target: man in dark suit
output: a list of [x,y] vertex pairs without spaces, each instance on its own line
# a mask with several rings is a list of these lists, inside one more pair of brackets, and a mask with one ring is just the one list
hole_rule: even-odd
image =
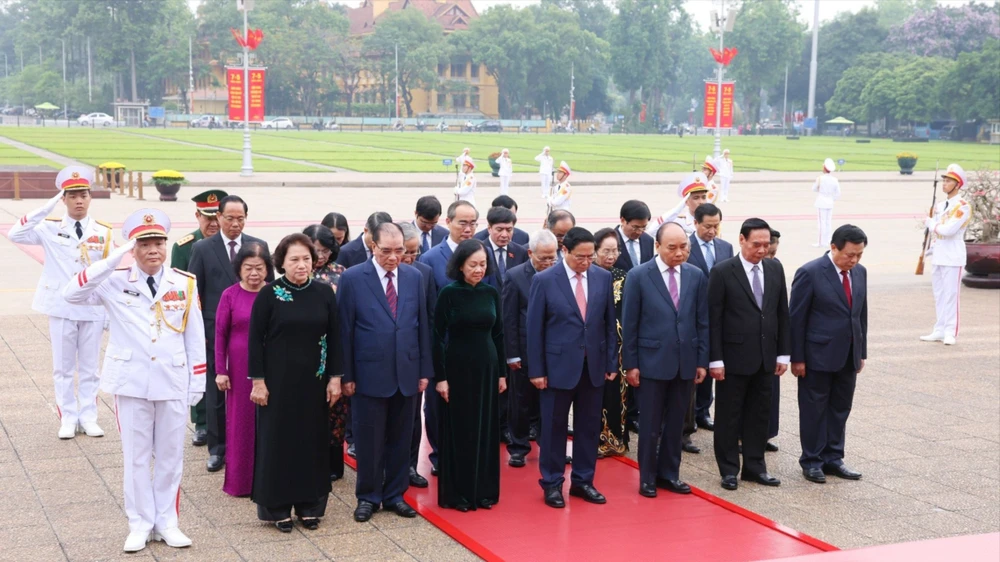
[[438,225],[442,210],[441,204],[436,196],[422,196],[417,201],[412,224],[419,230],[420,247],[421,253],[427,253],[433,247],[439,244],[448,237],[448,229]]
[[654,255],[654,238],[645,232],[651,217],[650,210],[644,202],[637,200],[628,200],[622,206],[620,212],[620,226],[616,230],[618,238],[619,256],[614,266],[627,272],[633,268],[652,259]]
[[531,382],[540,392],[542,427],[539,462],[545,503],[554,508],[565,507],[562,489],[564,478],[567,429],[570,405],[573,405],[574,439],[570,494],[591,503],[604,504],[607,500],[593,485],[602,415],[604,380],[614,380],[619,368],[616,349],[617,327],[610,272],[594,265],[595,243],[593,235],[583,228],[573,227],[563,237],[563,262],[535,275],[530,290],[526,325],[528,357],[531,368]]
[[770,229],[766,222],[756,217],[743,222],[739,238],[741,250],[737,257],[718,263],[711,271],[709,280],[710,374],[717,382],[716,413],[714,447],[724,489],[734,490],[738,487],[737,474],[740,470],[739,441],[742,437],[743,464],[741,478],[769,486],[780,486],[780,480],[768,474],[764,457],[771,390],[771,377],[783,375],[789,364],[790,342],[787,291],[782,265],[774,260],[764,260],[770,243]]
[[341,248],[336,262],[346,268],[372,260],[372,244],[373,246],[372,234],[377,226],[384,223],[392,222],[391,216],[385,212],[374,212],[368,218],[361,236],[344,244]]
[[528,258],[527,250],[522,246],[512,241],[516,216],[511,210],[503,207],[493,207],[487,212],[488,236],[485,242],[485,246],[488,251],[488,259],[491,263],[491,270],[499,272],[489,284],[500,290],[502,289],[503,279],[509,269],[526,262]]
[[506,361],[509,369],[508,384],[508,423],[510,434],[507,450],[510,456],[508,464],[516,468],[525,466],[525,458],[531,449],[532,433],[538,435],[540,420],[538,390],[531,383],[527,352],[527,321],[528,299],[532,280],[536,273],[547,269],[556,262],[556,241],[554,235],[546,230],[539,230],[531,235],[528,248],[529,261],[507,270],[502,292],[502,302],[505,338]]
[[[206,377],[205,400],[207,428],[207,443],[209,451],[207,470],[212,473],[224,467],[226,442],[225,393],[219,390],[214,381],[215,365],[214,357],[215,331],[215,318],[222,292],[239,281],[232,263],[241,248],[252,241],[262,244],[266,250],[268,245],[263,241],[243,233],[248,211],[248,205],[238,196],[229,195],[219,201],[218,219],[220,227],[219,232],[194,244],[188,271],[196,276],[198,292],[201,299],[203,321],[205,326],[207,371],[213,375]],[[267,281],[273,281],[273,274],[269,274]]]
[[800,267],[793,278],[790,305],[790,319],[792,330],[791,366],[793,375],[798,377],[798,396],[802,453],[799,461],[806,479],[816,483],[824,483],[826,474],[850,480],[860,480],[861,474],[848,468],[843,462],[846,425],[851,409],[857,376],[864,367],[867,353],[867,271],[859,262],[867,245],[867,237],[861,229],[853,225],[843,225],[834,232],[829,253]]
[[[516,202],[510,197],[506,195],[500,195],[491,202],[491,207],[503,207],[513,211],[515,218],[514,223],[516,226],[516,217],[518,210]],[[529,242],[529,237],[528,233],[514,226],[511,240],[515,243],[526,248]],[[490,236],[488,229],[484,229],[475,234],[475,238],[485,242]]]
[[679,478],[682,431],[693,387],[707,376],[709,351],[708,304],[708,279],[698,268],[686,262],[691,244],[682,226],[670,221],[657,230],[657,258],[633,269],[628,275],[624,292],[622,332],[622,363],[629,385],[638,389],[640,420],[638,455],[640,474],[640,495],[656,498],[658,487],[675,493],[688,494],[692,489]]
[[427,388],[432,375],[430,318],[427,308],[426,282],[419,270],[400,263],[405,252],[402,230],[396,225],[384,222],[372,231],[375,259],[343,272],[338,289],[339,310],[344,359],[343,392],[352,398],[354,434],[356,438],[357,476],[356,495],[359,501],[353,517],[359,522],[366,522],[380,506],[403,517],[416,518],[416,511],[405,503],[403,496],[409,484],[409,459],[414,411],[421,392]]
[[[472,238],[478,223],[479,213],[471,203],[463,200],[451,203],[447,209],[446,220],[449,235],[445,242],[433,247],[429,252],[421,255],[419,261],[432,269],[436,293],[454,281],[447,275],[447,264],[460,242]],[[432,386],[426,390],[424,397],[424,424],[427,439],[431,448],[429,459],[432,465],[432,475],[437,475],[438,413],[442,399]],[[488,276],[484,281],[492,278]]]
[[[689,237],[691,246],[688,262],[697,267],[708,277],[712,268],[717,264],[733,257],[733,246],[718,236],[723,215],[718,207],[710,203],[705,203],[696,208],[694,213],[695,231]],[[715,428],[710,413],[710,408],[713,401],[713,379],[708,378],[696,386],[696,393],[694,410],[687,421],[685,430],[689,435],[694,432],[696,426],[710,431]]]
[[560,261],[563,257],[563,238],[570,229],[576,226],[575,216],[570,211],[559,209],[551,212],[546,218],[544,227],[555,235],[558,246],[557,257]]

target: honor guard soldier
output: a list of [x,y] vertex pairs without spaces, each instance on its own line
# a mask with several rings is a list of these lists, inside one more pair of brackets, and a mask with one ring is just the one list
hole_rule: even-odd
[[925,226],[930,232],[931,243],[926,252],[933,266],[932,285],[936,311],[936,322],[932,332],[928,335],[919,337],[923,341],[935,342],[942,341],[946,345],[955,345],[959,327],[959,295],[962,272],[967,260],[965,244],[965,235],[971,215],[971,207],[959,194],[966,181],[966,174],[959,164],[950,164],[943,176],[943,191],[948,198],[934,207],[934,217],[925,219]]
[[548,203],[546,216],[556,210],[570,210],[570,200],[572,196],[572,187],[568,181],[568,177],[572,174],[570,167],[565,161],[561,161],[559,168],[555,172],[556,185],[552,186],[550,193],[547,199]]
[[[63,292],[67,301],[74,304],[103,305],[108,311],[111,327],[101,378],[101,389],[114,396],[116,419],[121,437],[123,457],[124,502],[130,531],[124,547],[127,552],[141,551],[149,540],[161,540],[173,547],[188,547],[192,541],[177,528],[187,407],[201,399],[204,392],[206,367],[203,323],[195,278],[190,273],[164,267],[170,221],[163,212],[153,209],[142,209],[126,218],[122,234],[129,242],[84,270],[68,282]],[[136,261],[132,266],[116,268],[130,251]]]
[[708,189],[706,202],[711,203],[715,203],[717,198],[718,189],[713,180],[719,170],[720,166],[716,160],[709,155],[707,155],[702,165],[701,171],[706,179],[706,185]]
[[[56,177],[56,186],[59,192],[42,207],[21,218],[9,231],[8,238],[16,243],[42,246],[45,257],[42,275],[37,286],[32,309],[49,316],[49,322],[56,406],[61,421],[58,435],[59,439],[72,439],[79,430],[92,437],[100,437],[105,434],[97,423],[98,359],[106,312],[99,306],[68,306],[62,295],[62,287],[93,262],[106,258],[113,247],[112,225],[91,219],[88,213],[92,199],[90,190],[93,174],[90,169],[78,166],[64,168]],[[46,218],[61,201],[67,210],[63,218]],[[74,371],[79,373],[78,392],[74,392]]]
[[646,232],[654,236],[661,225],[666,222],[676,222],[682,226],[689,236],[695,232],[695,222],[694,211],[702,204],[708,202],[709,190],[709,183],[704,174],[696,172],[684,177],[678,186],[678,194],[682,199],[675,207],[649,223]]
[[716,161],[721,185],[721,190],[719,202],[729,202],[729,190],[734,171],[733,162],[730,157],[730,149],[724,149],[719,159]]
[[[228,195],[224,190],[210,190],[200,193],[191,199],[196,205],[196,212],[195,216],[199,225],[198,229],[178,240],[172,247],[170,263],[172,267],[187,272],[194,243],[199,240],[213,236],[219,231],[218,217],[219,201]],[[195,424],[195,430],[191,443],[196,446],[204,446],[207,441],[207,420],[204,400],[191,407],[191,422]]]
[[460,155],[456,157],[455,162],[460,168],[462,168],[466,160],[471,159],[470,152],[470,148],[465,147]]
[[462,175],[454,190],[456,201],[462,200],[471,203],[475,208],[475,191],[477,183],[474,173],[475,163],[471,157],[466,156],[462,164]]
[[832,173],[837,170],[834,161],[830,158],[826,158],[823,165],[823,174],[816,179],[811,190],[817,194],[814,206],[817,208],[818,228],[818,241],[812,247],[829,247],[832,233],[832,213],[835,201],[839,199],[841,194],[839,180]]
[[550,147],[545,146],[540,154],[535,157],[535,161],[539,163],[539,172],[541,183],[541,199],[547,199],[549,195],[553,171],[553,159],[550,153]]

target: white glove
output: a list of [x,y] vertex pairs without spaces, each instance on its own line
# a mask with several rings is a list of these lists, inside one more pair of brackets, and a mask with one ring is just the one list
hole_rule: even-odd
[[50,211],[55,208],[62,199],[64,195],[63,191],[60,188],[59,192],[54,195],[51,199],[47,201],[44,208]]
[[932,230],[937,225],[937,221],[935,219],[928,217],[929,218],[925,218],[925,228]]
[[125,244],[116,248],[115,250],[110,253],[107,259],[107,262],[110,269],[116,269],[126,255],[131,252],[136,243],[134,239],[129,241]]
[[197,404],[202,398],[204,394],[203,392],[189,392],[188,397],[188,406],[193,406]]

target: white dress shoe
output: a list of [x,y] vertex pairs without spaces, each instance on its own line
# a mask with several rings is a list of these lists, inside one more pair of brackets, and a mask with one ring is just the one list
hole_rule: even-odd
[[164,542],[169,546],[176,548],[190,547],[193,541],[177,528],[170,528],[172,529],[159,530],[161,531],[154,530],[151,540]]
[[58,434],[58,439],[70,439],[74,438],[77,432],[77,422],[63,422],[60,427]]
[[103,437],[105,434],[102,428],[95,422],[81,422],[80,426],[82,430],[87,436],[92,437]]
[[944,336],[943,341],[944,345],[949,345],[947,346],[955,345],[956,343],[956,338],[953,336]]
[[124,552],[137,552],[144,549],[149,539],[149,532],[130,532],[126,540],[124,547]]
[[935,342],[942,341],[945,339],[943,335],[934,331],[933,333],[924,336],[920,336],[919,340],[927,342]]

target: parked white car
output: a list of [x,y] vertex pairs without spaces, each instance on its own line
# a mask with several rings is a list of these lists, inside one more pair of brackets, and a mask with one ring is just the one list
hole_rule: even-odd
[[213,116],[209,115],[203,115],[190,121],[190,126],[194,128],[204,127],[205,128],[216,128],[221,127],[220,121]]
[[78,124],[81,126],[102,126],[106,127],[114,124],[114,119],[110,116],[104,113],[98,112],[81,115],[78,119]]
[[280,117],[270,120],[266,120],[261,125],[263,129],[295,129],[297,125],[288,118]]

